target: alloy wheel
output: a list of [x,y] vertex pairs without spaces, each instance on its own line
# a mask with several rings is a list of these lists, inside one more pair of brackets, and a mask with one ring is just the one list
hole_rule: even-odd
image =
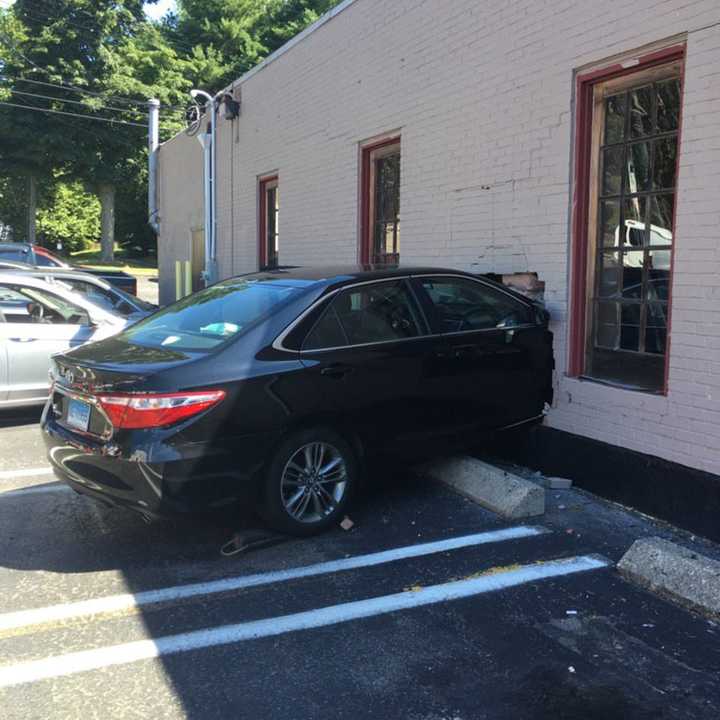
[[291,456],[284,468],[281,479],[281,497],[284,508],[290,517],[299,522],[311,524],[321,521],[335,510],[345,495],[348,479],[346,462],[342,455],[333,445],[323,442],[312,442],[301,447]]

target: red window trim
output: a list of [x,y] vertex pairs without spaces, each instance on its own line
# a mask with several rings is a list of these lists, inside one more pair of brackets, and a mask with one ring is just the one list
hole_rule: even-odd
[[370,216],[371,208],[371,189],[370,185],[371,173],[371,160],[373,151],[401,143],[401,135],[395,135],[361,147],[361,171],[360,194],[360,227],[359,260],[361,264],[369,264],[372,252],[372,220]]
[[[571,260],[569,349],[567,374],[573,378],[584,374],[586,333],[587,283],[588,260],[587,229],[590,200],[589,194],[590,176],[593,95],[594,84],[634,73],[656,66],[684,59],[686,45],[677,45],[640,56],[632,65],[616,64],[578,75],[576,79],[575,114],[574,180],[572,203],[571,238]],[[664,392],[667,392],[671,332],[672,298],[672,275],[674,268],[674,243],[671,264],[670,288],[668,298],[668,319]],[[682,105],[681,101],[677,148],[681,148],[682,116]],[[681,88],[684,84],[684,64],[681,73]],[[679,166],[680,154],[678,150],[676,162]]]
[[266,191],[269,184],[275,183],[279,185],[279,174],[274,174],[260,177],[258,181],[258,192],[259,196],[258,205],[258,266],[260,270],[267,266],[267,240],[266,236],[267,230],[267,195]]

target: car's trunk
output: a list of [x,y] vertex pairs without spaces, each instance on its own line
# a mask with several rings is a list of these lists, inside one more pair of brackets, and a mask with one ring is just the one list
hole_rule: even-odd
[[[153,390],[153,379],[158,373],[194,361],[198,356],[170,349],[142,346],[129,343],[119,338],[113,337],[100,342],[80,347],[71,352],[54,356],[52,369],[53,381],[52,409],[60,423],[77,432],[98,437],[110,436],[112,429],[107,418],[99,408],[96,399],[98,395],[110,393],[140,393]],[[72,400],[76,401],[76,409],[86,405],[90,406],[86,424],[74,422],[69,417]]]

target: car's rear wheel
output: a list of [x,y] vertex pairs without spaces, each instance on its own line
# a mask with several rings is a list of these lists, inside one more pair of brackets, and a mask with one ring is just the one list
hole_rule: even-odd
[[315,428],[294,433],[281,444],[267,470],[261,496],[261,513],[273,528],[284,533],[301,536],[307,536],[320,532],[341,519],[357,480],[358,464],[352,448],[339,434],[329,429]]

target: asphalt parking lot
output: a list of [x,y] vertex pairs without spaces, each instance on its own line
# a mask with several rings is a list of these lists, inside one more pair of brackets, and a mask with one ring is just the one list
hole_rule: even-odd
[[3,720],[37,718],[405,718],[418,719],[545,718],[610,719],[621,718],[718,718],[720,710],[720,626],[626,583],[612,567],[637,536],[674,534],[672,530],[576,490],[549,492],[547,515],[526,523],[504,521],[441,486],[424,481],[399,468],[374,477],[352,510],[353,527],[308,540],[293,540],[226,559],[218,550],[234,531],[233,517],[149,524],[135,515],[99,506],[56,483],[48,473],[36,423],[37,411],[0,417],[0,716]]

